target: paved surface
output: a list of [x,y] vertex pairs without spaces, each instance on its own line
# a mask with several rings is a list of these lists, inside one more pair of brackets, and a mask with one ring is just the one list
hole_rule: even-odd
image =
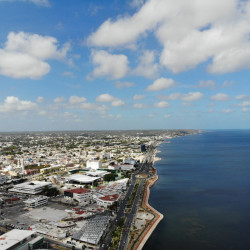
[[[141,179],[140,185],[139,185],[136,196],[133,203],[131,211],[129,214],[125,214],[126,220],[122,233],[121,239],[120,241],[119,250],[123,250],[127,249],[127,247],[129,239],[129,235],[131,227],[135,219],[137,210],[139,205],[140,197],[143,190],[144,183],[145,183],[147,178],[137,178],[133,176],[135,178],[134,183],[137,179]],[[154,152],[154,146],[152,146],[148,151],[145,157],[144,163],[141,164],[141,166],[136,174],[145,174],[149,175],[150,166],[152,165],[153,156]]]

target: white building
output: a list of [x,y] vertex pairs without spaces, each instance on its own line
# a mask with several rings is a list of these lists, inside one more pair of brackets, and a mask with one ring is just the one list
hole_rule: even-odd
[[33,208],[39,207],[40,206],[44,206],[48,204],[48,197],[44,196],[39,196],[31,199],[29,199],[23,202],[26,204],[26,207]]
[[15,185],[14,186],[13,188],[8,191],[15,192],[30,194],[36,194],[41,193],[44,189],[46,187],[52,187],[52,183],[37,181],[33,181],[31,182],[27,182]]
[[26,242],[30,240],[31,240],[32,235],[34,235],[34,232],[29,230],[22,230],[14,229],[0,236],[0,249],[3,250],[12,250],[21,248],[22,245]]
[[90,190],[82,188],[80,188],[76,189],[68,190],[64,191],[64,195],[65,199],[70,200],[74,199],[78,201],[79,203],[84,204],[90,203],[92,199],[92,192]]
[[114,202],[119,200],[120,196],[119,194],[115,194],[111,195],[107,195],[103,196],[93,195],[93,199],[96,201],[99,206],[106,207],[106,208],[114,203]]
[[86,167],[92,169],[96,169],[94,170],[101,168],[102,166],[102,165],[101,161],[93,160],[88,160],[86,164]]

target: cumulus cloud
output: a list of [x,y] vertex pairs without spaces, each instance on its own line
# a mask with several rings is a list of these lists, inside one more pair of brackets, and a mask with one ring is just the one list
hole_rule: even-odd
[[154,107],[159,108],[163,108],[170,107],[170,104],[169,103],[165,101],[160,101],[162,102],[158,102],[154,104]]
[[4,103],[2,104],[0,104],[0,112],[9,112],[26,111],[34,110],[37,108],[37,104],[33,102],[24,100],[20,100],[18,97],[12,96],[8,96],[4,101]]
[[240,94],[242,95],[238,95],[234,98],[237,100],[249,100],[250,97],[249,96],[245,94]]
[[155,80],[153,84],[147,87],[147,91],[157,91],[172,87],[173,85],[174,87],[175,83],[173,79],[163,78],[164,77],[160,78],[156,80]]
[[119,89],[123,88],[127,88],[135,86],[134,85],[134,83],[132,82],[124,82],[118,81],[115,83],[115,87]]
[[201,63],[212,59],[210,64],[207,68],[208,72],[218,74],[236,71],[245,68],[250,68],[250,45],[249,36],[250,28],[249,24],[250,16],[250,5],[249,1],[234,0],[198,0],[183,1],[165,0],[148,0],[141,6],[142,1],[133,1],[139,4],[140,8],[132,15],[119,16],[116,20],[108,19],[93,33],[87,39],[88,44],[92,46],[107,47],[115,47],[128,46],[135,43],[150,32],[154,34],[163,47],[160,59],[161,64],[173,72],[177,73],[191,69]]
[[216,85],[216,83],[215,82],[211,80],[206,80],[208,81],[200,81],[200,83],[199,84],[194,86],[194,87],[201,88],[208,88],[215,89]]
[[222,93],[219,93],[213,96],[211,96],[211,100],[218,101],[227,101],[231,99],[231,97],[226,94]]
[[134,95],[133,98],[133,100],[140,100],[145,98],[145,95]]
[[53,37],[46,36],[42,36],[35,34],[31,34],[23,32],[16,33],[11,31],[8,36],[4,47],[0,51],[0,74],[6,76],[14,78],[25,78],[38,79],[47,74],[50,70],[50,65],[45,61],[51,59],[61,60],[65,58],[70,47],[70,44],[64,44],[62,48],[58,50],[58,41]]
[[190,92],[187,94],[182,94],[181,96],[181,100],[186,102],[190,102],[200,100],[203,96],[203,94],[199,92]]
[[73,104],[78,104],[84,102],[88,101],[87,100],[85,97],[71,96],[70,95],[69,102],[70,104],[75,105]]
[[250,107],[250,102],[248,101],[244,101],[243,103],[239,104],[239,106],[248,107]]
[[103,50],[93,50],[91,54],[91,58],[95,67],[92,73],[89,74],[88,77],[91,81],[92,78],[99,77],[109,76],[111,79],[119,79],[124,77],[127,73],[129,69],[128,64],[129,62],[127,56],[126,56],[122,54],[111,54]]
[[44,97],[40,96],[36,99],[37,104],[38,103],[43,103],[44,101]]
[[159,67],[157,63],[155,63],[155,55],[154,51],[151,51],[148,50],[144,51],[142,56],[139,59],[139,65],[134,69],[133,74],[139,75],[142,76],[149,78],[155,78],[158,74]]
[[53,102],[57,104],[64,102],[66,99],[65,97],[58,97],[54,99]]
[[107,93],[99,95],[96,99],[97,102],[110,103],[112,104],[110,105],[116,107],[125,105],[125,103],[121,100],[118,98],[111,95]]
[[[202,99],[204,95],[200,92],[190,92],[186,94],[182,94],[177,92],[178,93],[173,93],[169,95],[165,96],[164,95],[164,99],[169,100],[178,100],[178,99],[183,101],[184,102],[189,102],[196,101]],[[191,105],[187,103],[186,103],[186,105]]]
[[134,108],[141,109],[147,108],[147,105],[146,104],[136,103],[133,105]]

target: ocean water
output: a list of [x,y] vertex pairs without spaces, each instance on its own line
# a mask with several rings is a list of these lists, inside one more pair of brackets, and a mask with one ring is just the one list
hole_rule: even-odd
[[183,250],[235,249],[240,250],[250,249],[250,130],[230,130],[225,131],[210,131],[199,134],[171,139],[171,143],[164,143],[159,146],[160,153],[157,155],[163,159],[155,164],[158,171],[159,179],[155,185],[151,190],[149,202],[152,206],[164,215],[164,219],[160,223],[144,247],[143,250],[159,249],[170,250],[174,249]]

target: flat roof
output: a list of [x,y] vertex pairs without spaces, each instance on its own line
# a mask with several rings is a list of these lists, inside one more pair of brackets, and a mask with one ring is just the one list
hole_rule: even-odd
[[14,246],[20,242],[24,240],[34,234],[35,233],[29,230],[24,230],[14,229],[0,236],[0,249],[2,250],[6,250]]
[[90,192],[88,189],[80,188],[77,189],[65,190],[65,192],[69,192],[78,194],[82,194]]
[[106,201],[116,201],[119,197],[119,195],[117,194],[113,194],[115,195],[108,195],[101,197],[97,197],[100,199]]

